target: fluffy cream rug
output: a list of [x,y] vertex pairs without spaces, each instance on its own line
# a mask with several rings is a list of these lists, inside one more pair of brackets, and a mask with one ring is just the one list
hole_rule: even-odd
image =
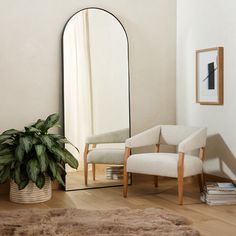
[[199,235],[198,231],[189,226],[190,222],[186,219],[184,217],[178,216],[164,210],[151,208],[142,210],[138,209],[126,209],[113,210],[98,210],[94,211],[90,210],[72,209],[28,209],[4,212],[0,212],[0,235],[3,236],[13,235],[18,236],[37,236],[50,235],[67,236],[90,235],[111,235],[115,236],[122,235],[142,235],[149,236],[153,235],[164,236],[195,236]]

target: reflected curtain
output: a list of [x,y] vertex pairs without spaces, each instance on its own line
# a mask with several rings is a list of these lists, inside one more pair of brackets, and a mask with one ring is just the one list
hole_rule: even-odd
[[[67,25],[63,40],[64,50],[64,78],[68,78],[64,82],[64,86],[67,90],[64,107],[66,116],[65,127],[65,133],[70,134],[68,139],[80,149],[80,155],[73,148],[68,145],[66,147],[74,156],[78,158],[80,166],[83,167],[83,153],[85,138],[93,134],[93,126],[92,91],[90,58],[89,45],[88,13],[87,11],[83,11],[82,14],[75,15],[71,20],[74,22]],[[67,166],[66,168],[67,172],[73,170]]]

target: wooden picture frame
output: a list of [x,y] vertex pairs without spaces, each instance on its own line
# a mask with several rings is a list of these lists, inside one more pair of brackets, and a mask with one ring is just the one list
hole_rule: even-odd
[[223,105],[224,101],[223,90],[223,55],[224,51],[223,47],[216,47],[214,48],[202,49],[196,51],[196,102],[202,105]]

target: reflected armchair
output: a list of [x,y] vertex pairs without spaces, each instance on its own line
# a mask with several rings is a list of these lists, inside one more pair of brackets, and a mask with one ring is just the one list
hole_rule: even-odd
[[[128,173],[140,173],[154,176],[154,181],[156,188],[157,186],[158,176],[174,177],[178,179],[178,188],[179,204],[183,205],[183,178],[189,176],[198,175],[200,188],[201,192],[203,187],[203,176],[202,169],[206,142],[207,130],[206,128],[189,127],[185,126],[169,125],[159,125],[134,136],[126,140],[126,147],[124,165],[124,197],[127,197],[128,179]],[[151,145],[156,145],[156,153],[147,153],[130,155],[132,148],[141,147]],[[178,153],[160,153],[160,147],[161,144],[168,145],[174,145],[178,146]],[[199,149],[199,157],[187,154],[188,151]]]
[[[123,165],[124,163],[124,157],[125,149],[119,148],[96,148],[97,144],[125,143],[125,139],[129,138],[129,129],[128,128],[124,129],[101,134],[88,137],[87,136],[84,152],[84,181],[86,186],[88,183],[88,164],[92,164],[93,181],[95,179],[96,164],[106,164]],[[91,150],[90,148],[90,144],[92,148]]]

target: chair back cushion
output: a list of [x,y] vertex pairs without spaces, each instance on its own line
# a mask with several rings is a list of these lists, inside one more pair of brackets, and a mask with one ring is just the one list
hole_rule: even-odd
[[128,140],[129,136],[129,128],[126,128],[124,129],[113,131],[106,133],[96,135],[88,137],[87,137],[85,142],[88,144],[95,144],[112,143],[124,143],[127,138]]
[[160,144],[173,145],[177,145],[186,138],[200,129],[199,127],[193,127],[177,125],[162,125],[161,128],[160,136],[160,140],[159,142]]

